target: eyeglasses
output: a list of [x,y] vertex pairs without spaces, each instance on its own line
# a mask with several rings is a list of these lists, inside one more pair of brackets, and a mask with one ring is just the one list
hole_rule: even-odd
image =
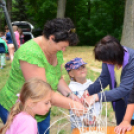
[[75,28],[71,28],[68,32],[69,33],[75,33],[76,31],[76,29]]

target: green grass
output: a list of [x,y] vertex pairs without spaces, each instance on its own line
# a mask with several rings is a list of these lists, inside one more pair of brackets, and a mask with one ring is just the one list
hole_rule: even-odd
[[11,65],[10,61],[6,61],[6,67],[5,65],[4,69],[0,69],[0,91],[5,84],[9,76],[9,72],[11,67]]

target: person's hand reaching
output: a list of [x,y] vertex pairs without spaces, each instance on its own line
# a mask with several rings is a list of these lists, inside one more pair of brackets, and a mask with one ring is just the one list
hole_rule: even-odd
[[119,125],[115,127],[115,130],[114,128],[115,133],[120,134],[118,133],[125,134],[126,131],[130,131],[132,128],[131,124],[127,121],[122,121]]
[[91,126],[95,124],[95,116],[94,119],[91,121],[90,121],[86,118],[83,119],[84,125],[89,126]]
[[76,101],[74,102],[70,105],[70,108],[76,116],[81,116],[86,113],[87,113],[87,108],[86,108],[79,102]]
[[74,93],[70,94],[69,98],[70,98],[75,101],[80,102],[81,102],[81,99],[74,94],[72,94]]
[[82,98],[85,98],[89,96],[89,94],[88,90],[85,90],[83,94]]
[[94,94],[94,95],[86,97],[87,98],[82,98],[81,100],[84,105],[86,104],[87,106],[92,105],[97,101],[99,101],[99,98],[97,94]]

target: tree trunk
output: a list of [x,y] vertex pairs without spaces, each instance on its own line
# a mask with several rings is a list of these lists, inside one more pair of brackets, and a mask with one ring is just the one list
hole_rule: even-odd
[[12,0],[6,0],[6,5],[7,9],[10,19],[11,19],[12,6]]
[[66,4],[66,0],[58,0],[58,4],[57,13],[57,18],[64,18],[65,14]]
[[133,48],[134,48],[134,0],[126,0],[125,11],[124,22],[122,34],[121,40],[121,44],[128,47]]

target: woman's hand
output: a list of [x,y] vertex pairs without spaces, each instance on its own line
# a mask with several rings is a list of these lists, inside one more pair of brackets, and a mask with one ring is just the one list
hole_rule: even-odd
[[132,128],[131,123],[130,125],[129,121],[123,121],[120,123],[121,124],[117,126],[117,128],[116,126],[114,130],[116,134],[117,133],[125,134],[126,131],[130,131]]
[[73,94],[70,94],[69,98],[75,101],[80,102],[81,102],[81,99],[76,96],[76,95],[72,93]]
[[75,116],[81,116],[86,113],[87,113],[87,109],[79,102],[75,101],[73,101],[71,105],[70,103],[70,108],[73,112],[73,113],[77,115]]
[[86,97],[87,98],[82,98],[81,100],[83,104],[89,105],[93,105],[96,101],[99,101],[99,98],[97,94],[94,94],[94,95]]

